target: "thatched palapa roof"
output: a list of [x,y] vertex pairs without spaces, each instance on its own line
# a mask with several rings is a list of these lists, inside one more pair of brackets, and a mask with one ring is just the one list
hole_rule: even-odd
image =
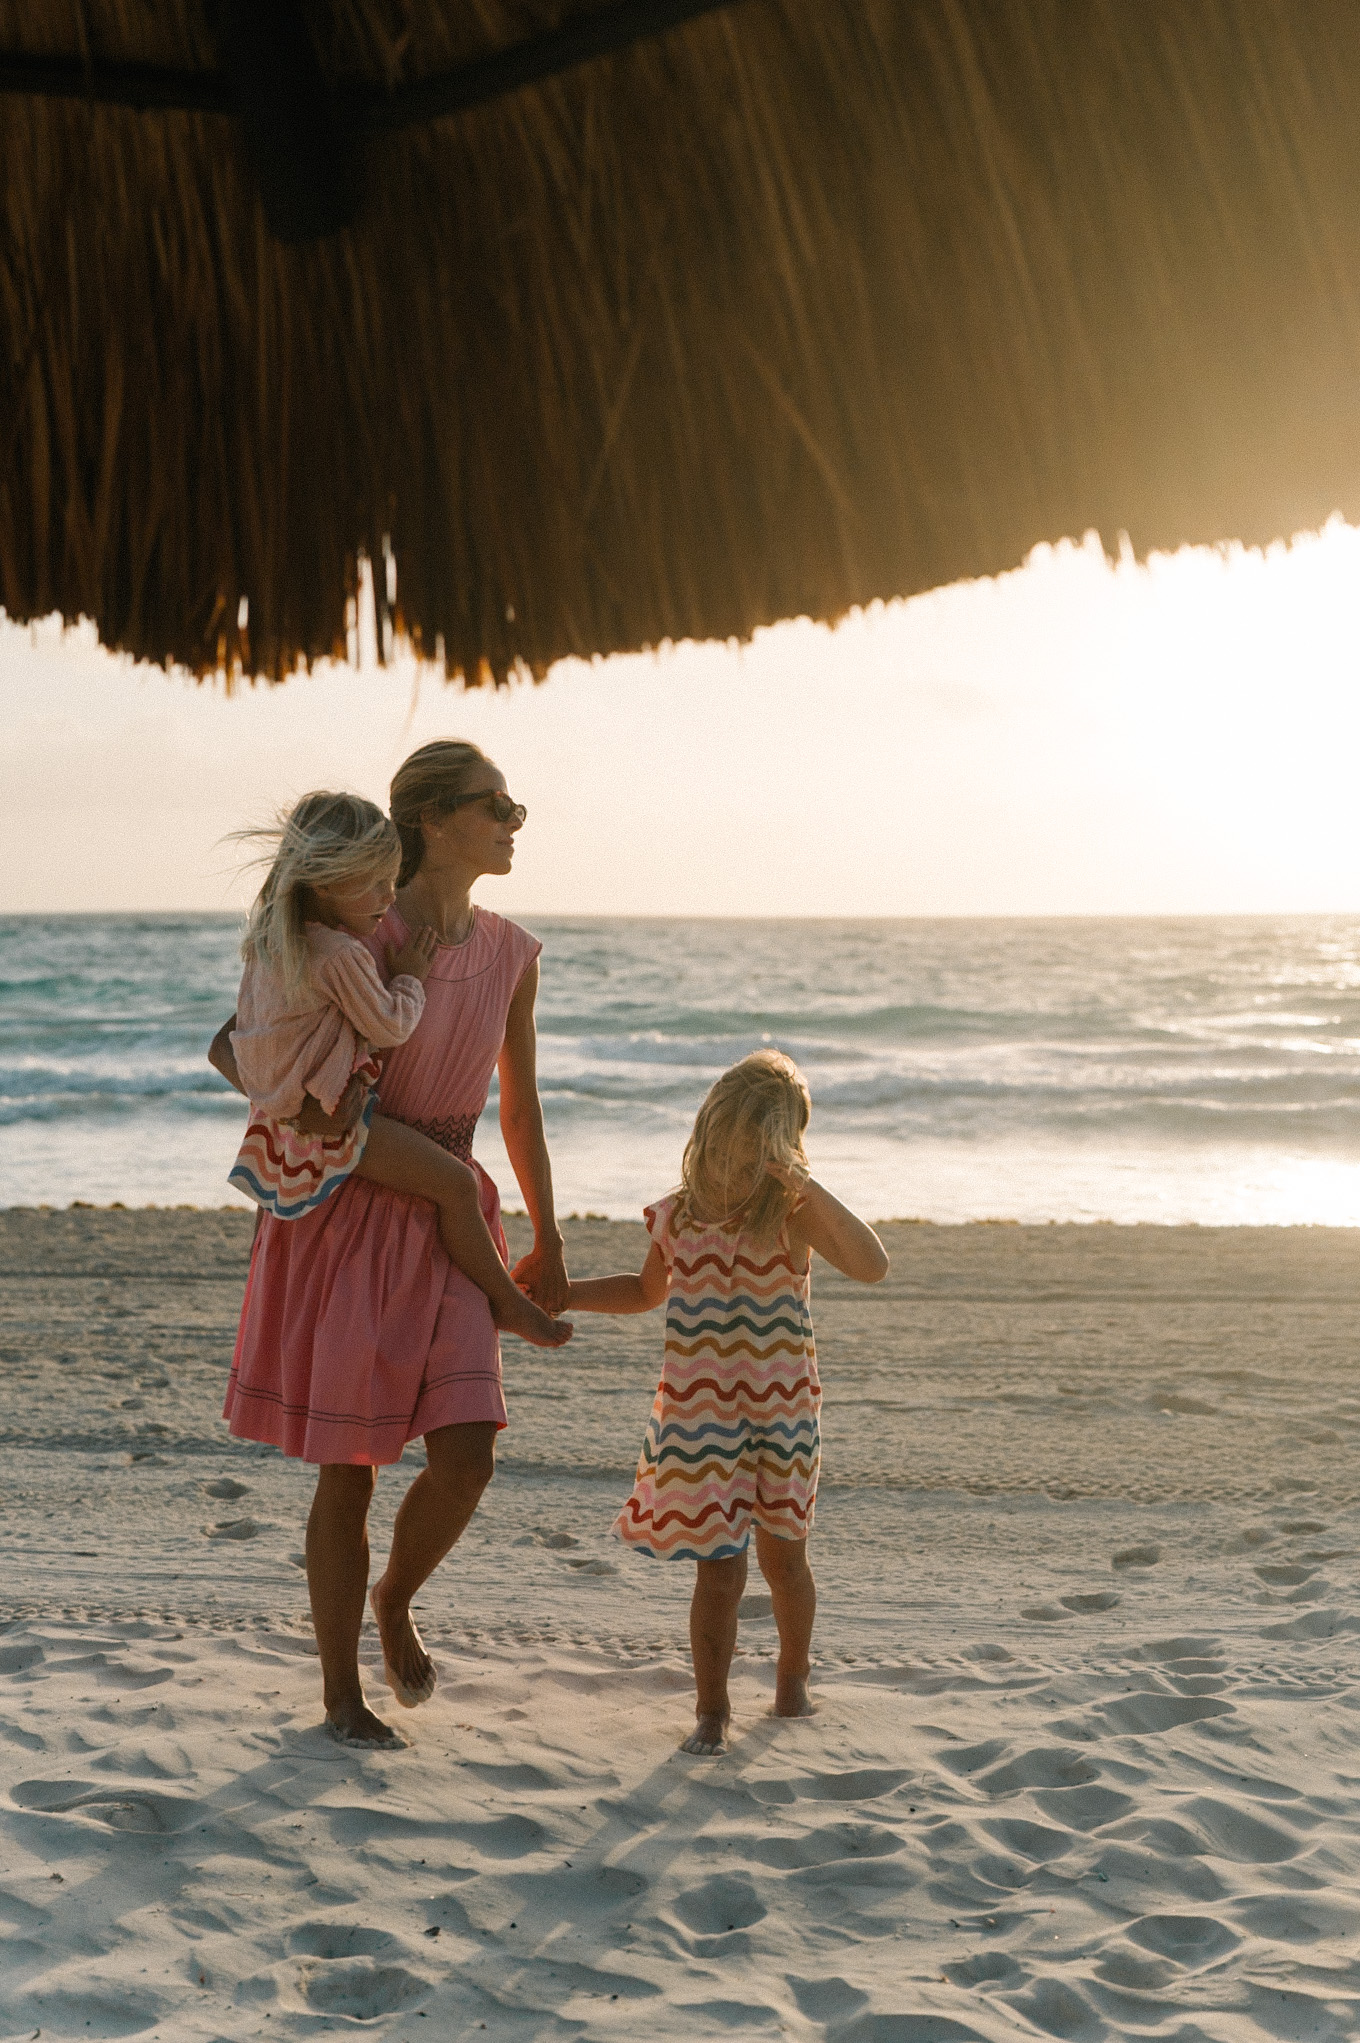
[[355,551],[395,550],[401,624],[470,679],[683,636],[738,636],[788,614],[820,615],[1015,564],[1036,541],[1092,528],[1146,548],[1232,537],[1261,542],[1360,507],[1360,9],[1343,0],[898,0],[333,0],[0,0],[0,602],[12,617],[93,615],[107,643],[204,671],[234,659],[275,676],[342,643]]

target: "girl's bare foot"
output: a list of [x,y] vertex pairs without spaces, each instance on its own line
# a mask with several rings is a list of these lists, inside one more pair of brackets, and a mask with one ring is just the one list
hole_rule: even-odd
[[681,1744],[678,1750],[698,1756],[718,1756],[728,1752],[726,1734],[730,1724],[730,1713],[698,1714],[695,1730]]
[[810,1696],[806,1677],[801,1676],[791,1677],[777,1676],[775,1701],[772,1712],[777,1716],[793,1718],[810,1716],[815,1713],[815,1705]]
[[370,1592],[370,1600],[382,1647],[385,1677],[397,1701],[405,1707],[414,1708],[434,1695],[437,1679],[433,1665],[407,1607],[389,1603],[381,1579]]
[[408,1742],[372,1712],[361,1696],[356,1700],[327,1710],[325,1726],[327,1734],[339,1744],[371,1750],[405,1750]]
[[558,1348],[571,1339],[574,1329],[571,1322],[553,1318],[523,1293],[515,1289],[514,1302],[492,1305],[493,1322],[503,1331],[515,1334],[530,1344],[546,1348]]

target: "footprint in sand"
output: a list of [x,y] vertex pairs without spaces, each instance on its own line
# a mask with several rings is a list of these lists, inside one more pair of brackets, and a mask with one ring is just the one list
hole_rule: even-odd
[[264,1528],[251,1517],[242,1518],[203,1527],[204,1535],[210,1539],[241,1541],[255,1538]]
[[1157,1564],[1162,1558],[1162,1548],[1154,1544],[1140,1544],[1116,1551],[1112,1557],[1111,1565],[1115,1568],[1148,1567]]
[[795,1836],[753,1837],[747,1840],[746,1851],[760,1864],[779,1872],[828,1866],[846,1866],[848,1862],[891,1857],[904,1850],[906,1840],[895,1832],[874,1824],[835,1822]]
[[429,1984],[399,1965],[378,1965],[370,1958],[319,1960],[305,1967],[301,1983],[303,1995],[311,2007],[322,2013],[367,2022],[408,2009],[429,1992]]
[[1063,1597],[1059,1600],[1066,1609],[1079,1614],[1087,1614],[1106,1611],[1118,1605],[1122,1599],[1118,1593],[1110,1591],[1075,1594]]
[[1333,1611],[1324,1610],[1311,1612],[1289,1622],[1263,1628],[1259,1636],[1267,1639],[1287,1641],[1300,1641],[1331,1638],[1340,1633],[1349,1633],[1360,1629],[1360,1619]]
[[735,1930],[748,1928],[765,1917],[767,1911],[749,1879],[735,1875],[717,1875],[676,1896],[673,1905],[675,1912],[691,1931],[707,1936],[720,1935]]
[[817,1773],[793,1777],[754,1778],[745,1784],[753,1799],[765,1805],[780,1806],[799,1800],[825,1801],[847,1803],[878,1799],[893,1793],[918,1777],[909,1769],[857,1769],[842,1773]]
[[217,1499],[233,1500],[248,1493],[249,1486],[225,1476],[204,1484],[204,1494]]
[[188,1829],[199,1813],[199,1804],[186,1798],[152,1793],[119,1794],[91,1783],[68,1780],[39,1779],[17,1783],[10,1796],[17,1807],[46,1816],[59,1816],[98,1821],[115,1830],[138,1833],[168,1835]]
[[810,2020],[823,2023],[847,2018],[867,2004],[868,1995],[839,1976],[813,1980],[790,1974],[785,1977],[802,2014]]
[[1219,1957],[1239,1944],[1241,1939],[1223,1924],[1210,1916],[1149,1915],[1129,1925],[1124,1934],[1134,1943],[1183,1967],[1195,1967]]
[[397,1944],[390,1933],[344,1922],[313,1921],[301,1924],[288,1935],[287,1948],[291,1955],[328,1959],[347,1959],[360,1956],[371,1957],[393,1952]]
[[1093,1713],[1104,1720],[1116,1734],[1135,1735],[1155,1735],[1207,1719],[1233,1714],[1233,1705],[1210,1696],[1179,1696],[1156,1692],[1135,1692],[1102,1705]]

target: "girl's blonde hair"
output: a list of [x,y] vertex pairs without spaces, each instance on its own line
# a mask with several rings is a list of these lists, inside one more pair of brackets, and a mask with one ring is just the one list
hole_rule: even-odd
[[305,929],[307,888],[353,880],[357,882],[396,863],[402,847],[395,824],[373,803],[355,795],[321,790],[306,794],[271,826],[238,833],[238,840],[274,847],[269,871],[251,909],[242,945],[245,960],[262,963],[277,971],[290,991],[296,991],[307,981],[309,958]]
[[769,1173],[767,1166],[774,1162],[804,1180],[809,1172],[802,1140],[812,1111],[809,1089],[799,1069],[787,1055],[775,1049],[760,1049],[739,1062],[715,1082],[700,1109],[684,1155],[674,1221],[740,1226],[766,1242],[776,1236],[798,1201],[798,1194]]
[[400,835],[402,862],[397,885],[406,886],[420,868],[425,848],[419,820],[425,812],[443,813],[456,804],[475,768],[494,768],[494,762],[472,742],[448,739],[431,741],[409,756],[398,769],[390,788],[390,813]]

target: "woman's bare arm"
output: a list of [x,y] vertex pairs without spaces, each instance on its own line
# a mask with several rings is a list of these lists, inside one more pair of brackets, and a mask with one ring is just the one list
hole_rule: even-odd
[[616,1315],[634,1314],[651,1310],[664,1301],[667,1290],[666,1264],[660,1250],[654,1243],[641,1270],[637,1275],[623,1274],[574,1281],[569,1285],[567,1303],[569,1309]]
[[500,1123],[505,1146],[534,1229],[534,1248],[518,1262],[512,1273],[516,1283],[544,1310],[556,1314],[566,1307],[568,1283],[561,1236],[555,1214],[551,1171],[537,1087],[535,1005],[539,974],[536,958],[523,974],[511,1002],[498,1067],[500,1086]]

